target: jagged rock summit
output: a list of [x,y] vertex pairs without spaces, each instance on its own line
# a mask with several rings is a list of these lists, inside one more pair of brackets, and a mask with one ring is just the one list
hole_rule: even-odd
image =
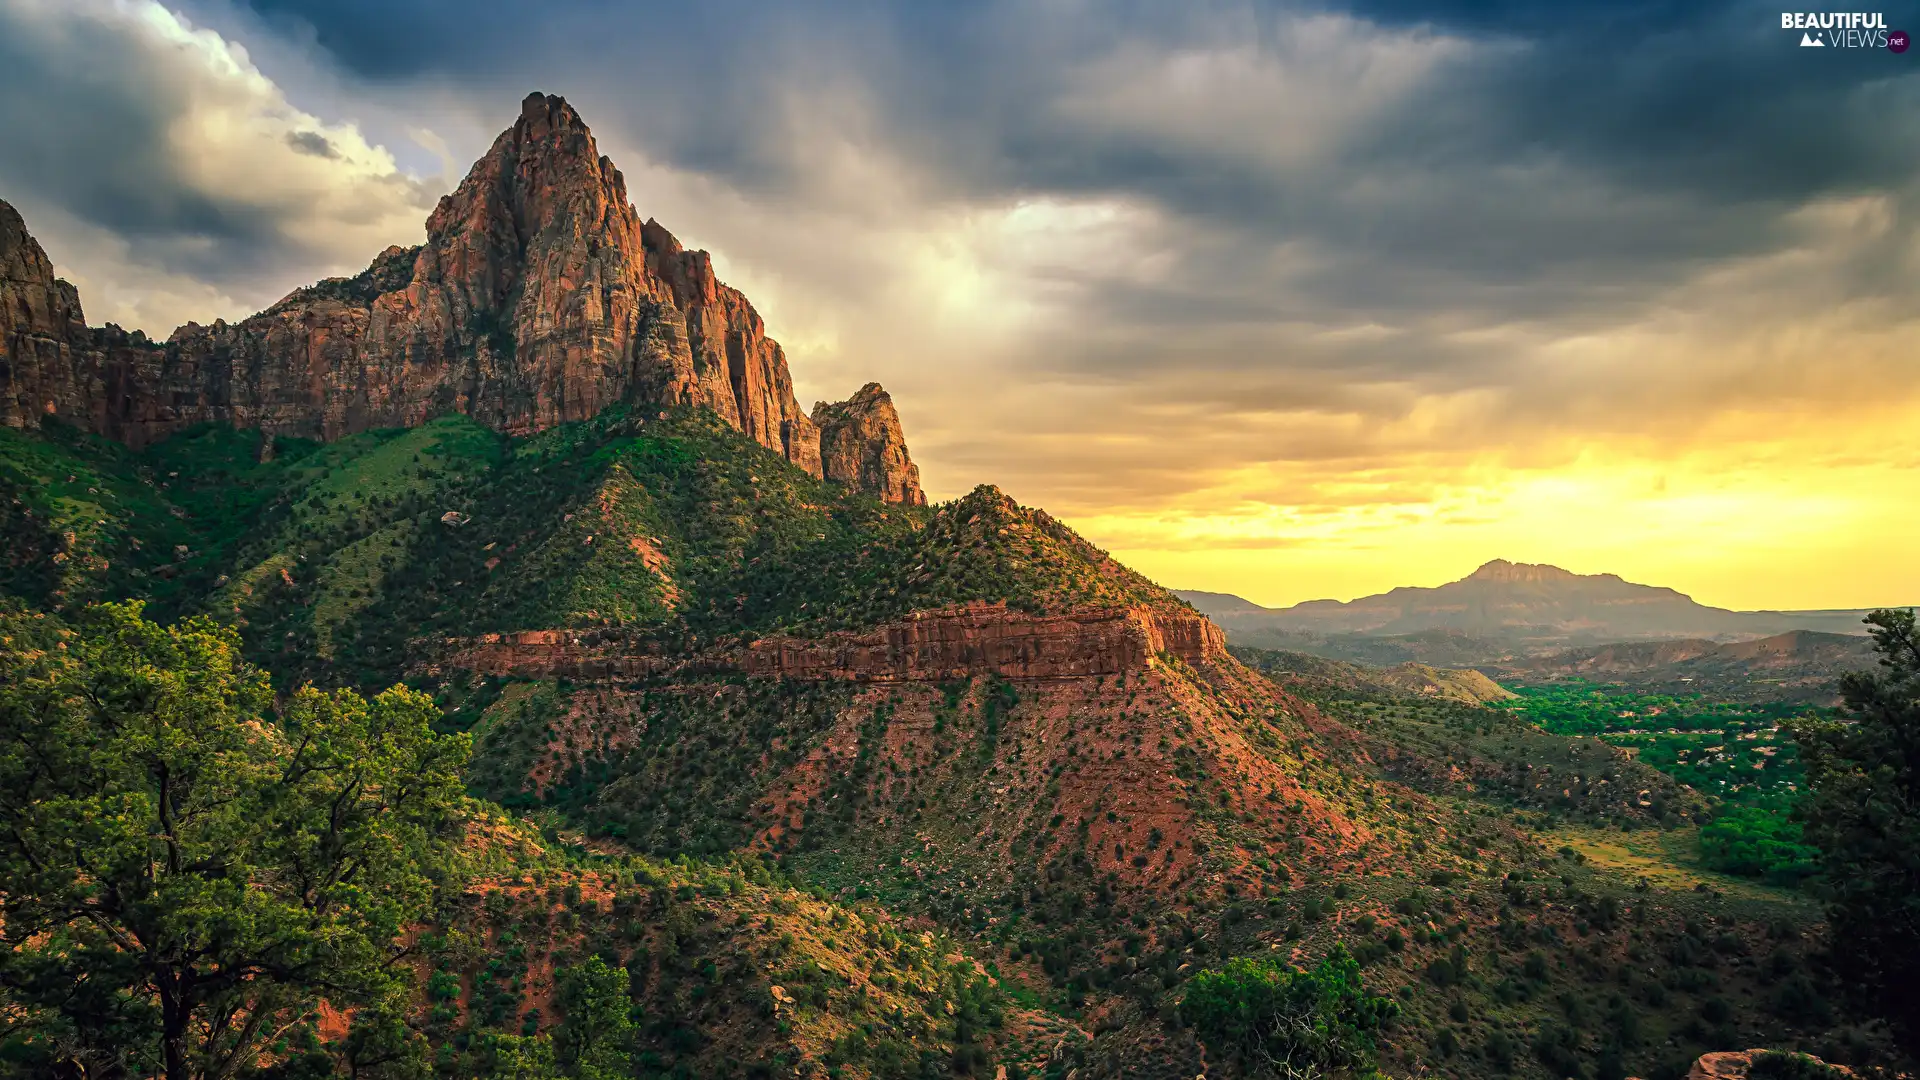
[[889,394],[877,383],[867,383],[848,401],[837,403],[817,402],[810,417],[819,432],[823,476],[879,495],[885,500],[923,506],[926,500],[919,483],[919,473],[908,453],[900,420]]
[[507,433],[524,434],[592,416],[613,404],[700,405],[807,472],[855,485],[891,501],[924,502],[890,398],[872,383],[848,402],[815,410],[832,418],[834,470],[823,472],[821,431],[796,401],[785,355],[744,295],[716,280],[708,253],[687,250],[658,222],[640,219],[616,170],[573,107],[562,98],[534,92],[523,101],[519,116],[429,217],[423,246],[386,249],[358,276],[321,281],[236,324],[187,324],[162,345],[116,328],[87,328],[75,288],[53,276],[51,262],[13,208],[0,201],[0,421],[17,428],[51,415],[138,447],[199,421],[220,421],[280,434],[330,440],[371,428],[415,425],[457,411]]

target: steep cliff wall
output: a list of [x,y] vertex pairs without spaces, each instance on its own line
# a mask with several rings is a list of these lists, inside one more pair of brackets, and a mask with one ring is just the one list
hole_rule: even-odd
[[116,327],[89,329],[76,288],[54,276],[52,262],[13,207],[0,200],[0,423],[16,427],[37,423],[42,416],[55,415],[83,427],[102,432],[112,429],[113,402],[146,393],[137,380],[154,367],[162,351],[139,334],[129,334]]
[[996,604],[972,604],[923,612],[869,631],[836,633],[819,638],[773,637],[734,649],[671,659],[645,647],[594,634],[550,629],[489,635],[447,643],[438,665],[500,676],[590,678],[727,672],[801,679],[871,681],[935,681],[991,674],[1012,678],[1053,678],[1118,674],[1151,668],[1162,653],[1191,664],[1211,663],[1225,656],[1224,635],[1202,616],[1150,612],[1140,608],[1106,608],[1056,615],[1029,616]]

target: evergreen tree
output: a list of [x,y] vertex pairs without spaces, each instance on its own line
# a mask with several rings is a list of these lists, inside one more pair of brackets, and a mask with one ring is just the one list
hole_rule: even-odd
[[[468,740],[433,733],[433,700],[398,686],[368,701],[350,692],[293,691],[277,711],[268,677],[242,660],[238,634],[200,617],[166,628],[145,620],[140,604],[89,608],[71,628],[36,614],[0,615],[0,1017],[0,1057],[46,1076],[164,1075],[170,1080],[216,1080],[249,1071],[261,1051],[300,1024],[321,999],[369,1018],[394,1018],[412,972],[400,959],[402,932],[429,911],[433,870],[449,852]],[[355,1045],[390,1076],[421,1046],[403,1024],[359,1032]]]
[[1817,848],[1826,891],[1833,952],[1844,985],[1857,994],[1861,1006],[1885,1018],[1908,1054],[1920,1054],[1920,982],[1912,977],[1920,968],[1920,640],[1913,611],[1881,610],[1867,618],[1881,659],[1878,671],[1850,673],[1842,681],[1846,720],[1805,720],[1792,727],[1807,771],[1809,790],[1798,811],[1807,841]]
[[560,972],[558,1001],[565,1015],[555,1038],[555,1054],[565,1074],[585,1080],[617,1080],[631,1075],[630,1055],[633,1030],[630,1014],[628,974],[594,955],[584,963]]
[[1337,944],[1313,971],[1299,971],[1275,959],[1248,957],[1233,958],[1220,970],[1201,973],[1192,980],[1180,1005],[1182,1016],[1194,1026],[1211,1051],[1236,1057],[1250,1073],[1288,1078],[1374,1075],[1374,1035],[1399,1012],[1393,1000],[1368,993],[1361,982],[1359,965],[1342,945]]

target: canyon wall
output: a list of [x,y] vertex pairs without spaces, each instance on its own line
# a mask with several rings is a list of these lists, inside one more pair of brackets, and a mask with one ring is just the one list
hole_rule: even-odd
[[1057,615],[1027,615],[998,604],[977,603],[921,612],[869,631],[832,633],[819,638],[769,637],[741,647],[673,657],[600,631],[539,630],[487,635],[443,643],[436,665],[484,674],[528,678],[564,677],[581,679],[728,672],[809,680],[896,681],[940,681],[988,674],[1011,678],[1054,678],[1107,675],[1146,670],[1165,656],[1191,664],[1211,663],[1225,657],[1225,635],[1202,616],[1157,613],[1138,608],[1103,608]]

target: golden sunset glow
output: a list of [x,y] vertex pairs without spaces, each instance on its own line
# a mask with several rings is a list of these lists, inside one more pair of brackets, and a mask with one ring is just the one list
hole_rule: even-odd
[[1461,577],[1489,558],[1551,563],[1581,573],[1616,573],[1630,580],[1671,585],[1707,604],[1738,609],[1868,607],[1920,596],[1920,569],[1911,565],[1911,538],[1920,527],[1920,504],[1898,495],[1914,487],[1913,465],[1879,464],[1721,473],[1701,462],[1584,464],[1550,473],[1510,471],[1483,484],[1437,485],[1430,501],[1333,504],[1317,508],[1257,507],[1207,514],[1101,514],[1075,522],[1124,561],[1161,580],[1210,591],[1234,592],[1270,607],[1321,598],[1349,599],[1400,585],[1436,585]]

